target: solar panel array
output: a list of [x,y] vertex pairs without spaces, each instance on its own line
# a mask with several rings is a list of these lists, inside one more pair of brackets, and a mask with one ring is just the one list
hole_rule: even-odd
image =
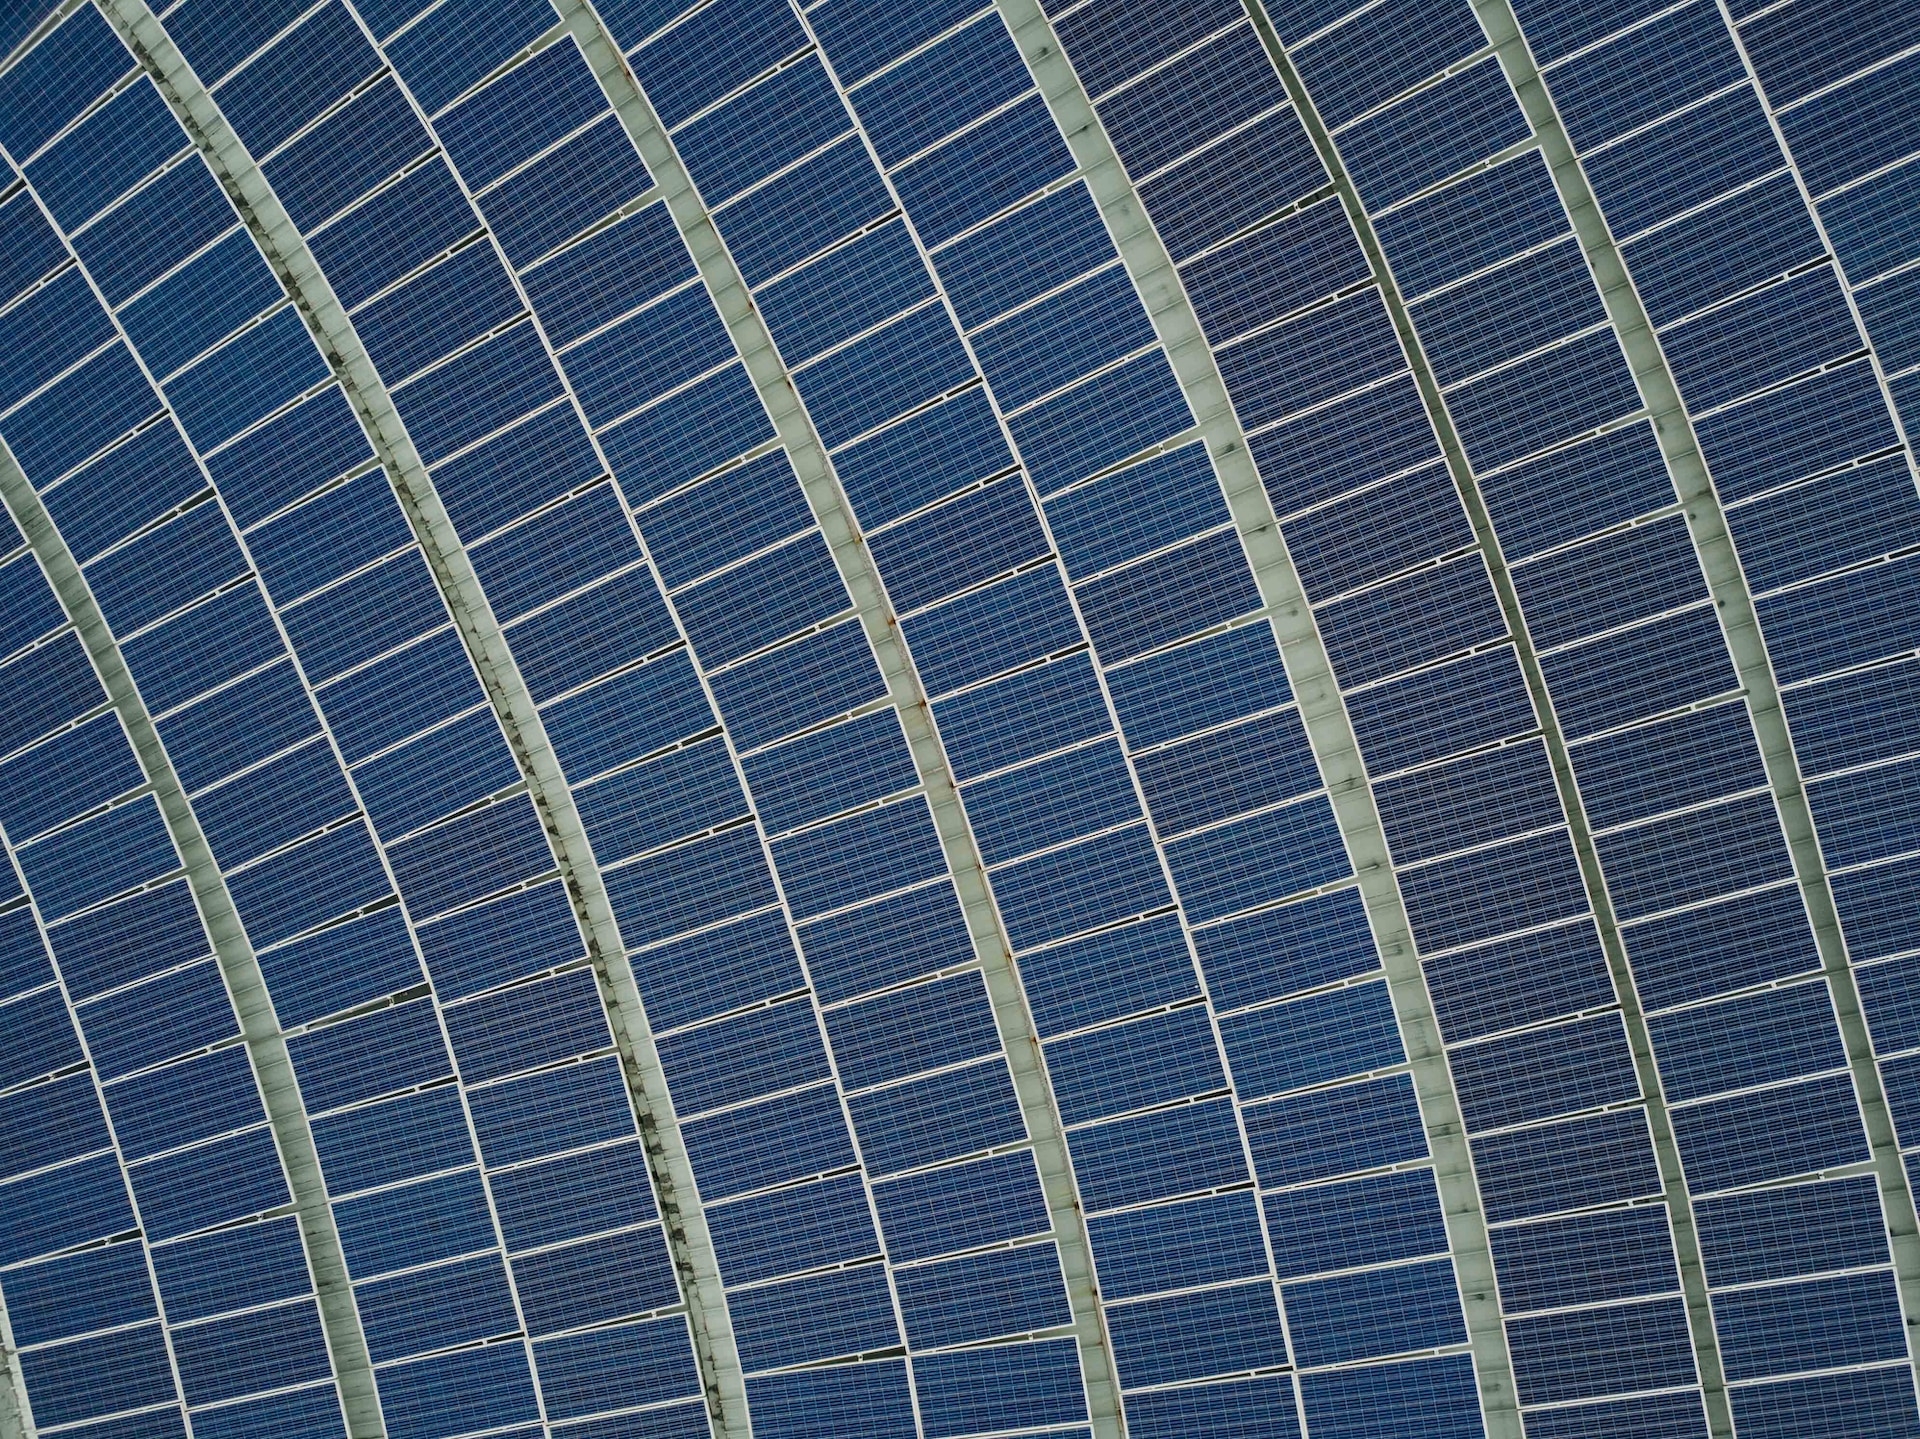
[[1887,0],[1088,1],[672,0],[69,0],[0,16],[0,842],[0,1431],[89,1439],[709,1439],[1410,1439],[1785,1439],[1920,1435],[1908,1331],[1920,1312],[1920,492],[1920,24]]

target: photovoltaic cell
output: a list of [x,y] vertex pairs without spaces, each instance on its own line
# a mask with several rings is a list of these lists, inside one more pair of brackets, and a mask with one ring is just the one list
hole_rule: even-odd
[[[1129,1430],[1141,1439],[1464,1439],[1482,1427],[1442,1210],[1477,1205],[1489,1231],[1515,1386],[1537,1439],[1702,1439],[1705,1413],[1614,967],[1629,964],[1694,1208],[1736,1426],[1760,1439],[1913,1427],[1877,1185],[1816,1176],[1867,1154],[1846,1053],[1723,630],[1658,441],[1510,84],[1466,11],[1273,0],[1295,86],[1233,5],[1056,7],[1054,52],[981,6],[604,0],[598,9],[707,203],[616,212],[657,189],[593,70],[607,59],[531,0],[456,7],[180,1],[159,22],[273,186],[386,383],[453,528],[417,539],[339,382],[165,100],[91,8],[49,25],[0,77],[0,140],[27,176],[0,212],[4,438],[79,563],[214,857],[289,1047],[395,1438],[696,1439],[710,1427],[664,1214],[704,1206],[756,1431],[774,1439],[1038,1432],[1090,1439],[1063,1281],[1060,1185],[1084,1208]],[[1525,0],[1522,31],[1682,392],[1743,581],[1757,608],[1895,1128],[1920,1129],[1916,1010],[1913,497],[1893,408],[1914,409],[1913,59],[1865,0],[1671,9]],[[100,1439],[227,1438],[345,1434],[282,1164],[179,851],[102,692],[36,557],[16,548],[0,572],[0,821],[34,896],[0,894],[1,1263],[36,1423]],[[1439,406],[1460,438],[1546,685],[1532,697],[1434,433]],[[1423,394],[1294,103],[1319,116],[1442,390]],[[510,652],[566,791],[522,796],[494,668]],[[1330,658],[1365,772],[1336,815],[1319,779],[1341,736],[1290,682]],[[643,1006],[614,1029],[581,915],[602,886]],[[1351,869],[1343,828],[1372,802],[1415,950]],[[1253,583],[1262,509],[1227,428],[1239,425],[1310,608]],[[1558,798],[1576,784],[1622,949],[1610,965]],[[753,335],[715,319],[734,266],[793,382],[742,362]],[[644,1131],[615,1032],[658,1057],[676,1122]],[[1472,1132],[1473,1183],[1426,1143],[1435,1083]],[[1423,981],[1443,1053],[1414,1083],[1399,1034]],[[771,415],[819,431],[830,472],[802,488]],[[483,597],[451,595],[419,544],[466,546]],[[1031,87],[1070,68],[1098,111],[1091,131]],[[576,811],[594,863],[559,877],[548,834]],[[986,866],[983,892],[946,871],[958,823]],[[1573,768],[1556,778],[1534,738],[1547,700]],[[938,743],[909,750],[901,722],[920,693]],[[1037,1114],[1043,1099],[1066,1123],[1067,1175]],[[1210,343],[1158,346],[1188,313]],[[109,1113],[132,1170],[101,1159]],[[48,10],[0,23],[11,50]],[[506,630],[466,636],[475,603]]]

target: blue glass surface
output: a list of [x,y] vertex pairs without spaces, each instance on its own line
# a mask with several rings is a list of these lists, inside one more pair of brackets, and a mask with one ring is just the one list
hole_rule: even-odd
[[[0,1280],[36,1425],[91,1438],[268,1437],[347,1432],[312,1296],[330,1210],[395,1439],[703,1439],[719,1422],[777,1439],[1126,1431],[1141,1439],[1468,1439],[1502,1382],[1537,1439],[1702,1439],[1707,1415],[1665,1199],[1686,1185],[1735,1427],[1760,1439],[1918,1433],[1889,1246],[1854,1073],[1872,1063],[1899,1140],[1920,1135],[1920,675],[1913,466],[1919,66],[1885,4],[1525,0],[1499,57],[1468,8],[1323,0],[1063,5],[1016,33],[992,7],[848,0],[608,0],[562,23],[538,0],[173,1],[141,43],[183,61],[157,89],[104,11],[25,4],[0,27],[0,441],[25,474],[0,584]],[[1830,894],[1873,1054],[1849,1052],[1802,883]],[[1452,1250],[1486,1243],[1502,1322],[1467,1339]],[[1680,1171],[1662,1172],[1642,1099],[1656,1076]],[[1080,1373],[1094,1328],[1109,1337],[1118,1393]],[[317,1177],[278,1158],[299,1122],[315,1136]],[[288,1074],[258,1044],[261,1017],[283,1027]],[[1612,246],[1632,285],[1600,300]]]

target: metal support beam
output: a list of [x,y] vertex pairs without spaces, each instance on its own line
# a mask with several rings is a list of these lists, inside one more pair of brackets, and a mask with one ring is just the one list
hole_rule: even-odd
[[[1335,183],[1409,358],[1418,388],[1445,453],[1447,465],[1469,519],[1515,648],[1528,691],[1542,722],[1542,734],[1583,883],[1594,914],[1632,1055],[1671,1225],[1689,1329],[1710,1427],[1717,1437],[1731,1434],[1730,1411],[1689,1195],[1646,1022],[1557,715],[1482,494],[1376,234],[1335,146],[1258,0],[1245,0]],[[1519,54],[1526,53],[1509,15],[1509,30]],[[1490,19],[1487,7],[1476,6],[1484,23]],[[1539,119],[1529,110],[1538,138]],[[1518,86],[1511,67],[1506,77]]]
[[33,550],[121,720],[183,863],[189,887],[240,1023],[241,1032],[286,1176],[315,1286],[323,1332],[353,1439],[377,1439],[385,1433],[373,1384],[371,1364],[308,1119],[281,1029],[250,941],[243,928],[224,879],[122,655],[73,554],[10,451],[0,444],[0,496]]
[[19,1364],[18,1353],[6,1312],[4,1296],[0,1296],[0,1439],[33,1439],[38,1432],[32,1422]]
[[652,1035],[594,856],[534,704],[460,540],[382,381],[338,299],[259,168],[143,0],[101,0],[123,38],[149,71],[243,218],[339,380],[389,478],[480,677],[544,826],[589,952],[639,1122],[651,1177],[664,1216],[667,1241],[688,1310],[707,1406],[717,1434],[744,1438],[748,1431],[740,1366],[709,1234]]
[[1308,602],[1214,357],[1173,263],[1037,0],[995,0],[1086,180],[1131,279],[1140,293],[1195,416],[1283,652],[1284,661],[1363,896],[1415,1084],[1443,1206],[1449,1246],[1459,1280],[1479,1395],[1491,1439],[1518,1439],[1520,1429],[1505,1334],[1497,1304],[1488,1236],[1452,1078],[1357,742]]
[[1907,1320],[1910,1358],[1920,1362],[1920,1225],[1877,1066],[1814,824],[1754,601],[1729,535],[1727,521],[1665,355],[1507,0],[1474,0],[1474,7],[1537,138],[1648,410],[1747,702],[1770,786],[1789,845],[1796,880],[1809,915],[1861,1110],[1886,1221],[1902,1308]]
[[960,897],[1033,1147],[1066,1283],[1096,1439],[1119,1439],[1124,1432],[1117,1379],[1099,1300],[1086,1226],[1041,1050],[1004,928],[991,898],[978,849],[960,804],[957,787],[932,724],[926,695],[900,636],[893,612],[843,491],[763,320],[671,142],[600,21],[584,0],[554,0],[649,169],[770,414],[882,669],[930,803],[945,857]]

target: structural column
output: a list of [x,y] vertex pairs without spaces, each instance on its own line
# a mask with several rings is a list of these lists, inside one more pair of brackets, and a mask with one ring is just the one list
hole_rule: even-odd
[[482,682],[545,828],[587,945],[633,1099],[683,1298],[687,1304],[707,1406],[718,1435],[743,1437],[749,1432],[740,1366],[711,1244],[651,1033],[594,856],[530,695],[466,553],[372,361],[304,239],[212,98],[142,0],[105,0],[103,7],[123,39],[150,73],[239,212],[343,387],[406,514]]
[[10,452],[0,444],[0,496],[32,548],[120,718],[182,862],[191,893],[237,1015],[252,1068],[287,1179],[313,1278],[323,1331],[353,1439],[374,1439],[385,1432],[374,1390],[370,1360],[309,1123],[283,1035],[256,958],[220,870],[122,656],[72,552]]
[[1674,378],[1640,297],[1525,41],[1509,0],[1474,0],[1474,6],[1540,145],[1648,410],[1741,685],[1793,862],[1794,874],[1812,926],[1860,1106],[1888,1229],[1896,1278],[1909,1327],[1909,1353],[1916,1358],[1913,1324],[1920,1318],[1920,1223],[1880,1078],[1817,834],[1752,594],[1730,538],[1728,524]]
[[957,786],[934,729],[926,698],[874,565],[823,447],[774,343],[680,158],[602,24],[584,0],[555,0],[635,146],[649,168],[768,411],[881,667],[934,815],[944,856],[956,884],[1035,1155],[1065,1278],[1095,1436],[1118,1439],[1124,1432],[1117,1379],[1097,1290],[1088,1236],[1057,1108],[1004,926],[989,894],[980,854],[959,802]]
[[1131,280],[1140,293],[1195,416],[1281,647],[1285,663],[1367,910],[1415,1084],[1445,1216],[1449,1249],[1457,1273],[1478,1389],[1490,1439],[1517,1439],[1521,1432],[1504,1330],[1496,1298],[1488,1233],[1468,1150],[1460,1108],[1368,779],[1324,644],[1213,353],[1175,267],[1037,0],[995,0],[1083,174]]

